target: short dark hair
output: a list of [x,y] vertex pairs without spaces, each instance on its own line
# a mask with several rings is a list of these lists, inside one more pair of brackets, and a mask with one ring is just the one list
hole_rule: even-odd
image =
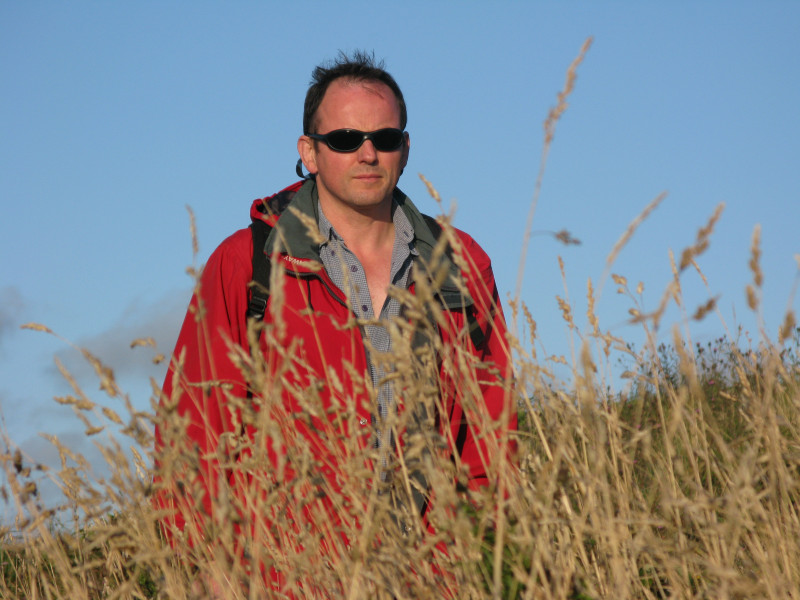
[[303,134],[318,133],[312,130],[316,113],[330,84],[337,79],[344,78],[356,81],[374,81],[383,83],[391,89],[397,100],[400,111],[400,128],[404,130],[407,122],[407,114],[406,107],[402,92],[395,80],[384,68],[384,62],[375,60],[374,53],[357,50],[350,57],[341,50],[336,60],[319,65],[313,70],[310,84],[305,98],[303,120]]

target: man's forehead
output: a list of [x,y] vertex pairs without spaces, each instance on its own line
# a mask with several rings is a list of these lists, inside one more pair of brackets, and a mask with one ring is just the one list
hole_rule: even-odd
[[357,93],[362,90],[374,95],[379,98],[392,97],[394,94],[387,84],[378,80],[374,80],[370,79],[366,80],[347,77],[342,77],[335,80],[329,85],[328,92],[332,90],[346,94],[351,93]]
[[[346,114],[352,116],[356,114],[365,115],[364,108],[371,114],[373,109],[368,107],[364,107],[363,101],[366,99],[370,104],[374,103],[375,114],[384,114],[385,107],[391,106],[390,111],[400,118],[400,103],[390,87],[386,84],[377,80],[365,80],[341,77],[330,83],[320,104],[314,115],[315,128],[320,125],[322,120],[328,121],[330,119],[337,121]],[[344,126],[339,123],[335,126]]]

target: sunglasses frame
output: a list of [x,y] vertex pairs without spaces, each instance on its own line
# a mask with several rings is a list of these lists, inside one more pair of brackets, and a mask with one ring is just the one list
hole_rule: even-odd
[[[331,131],[325,134],[308,134],[308,138],[324,142],[331,150],[341,153],[349,153],[357,151],[368,138],[373,144],[376,151],[383,152],[391,152],[396,151],[403,147],[405,140],[405,131],[397,128],[383,128],[375,131],[365,132],[355,129],[345,128]],[[343,149],[335,147],[331,144],[329,137],[339,133],[349,133],[358,134],[362,136],[358,145],[350,149]],[[400,132],[400,141],[396,146],[389,149],[382,149],[377,146],[374,137],[376,135],[387,131],[396,132]]]

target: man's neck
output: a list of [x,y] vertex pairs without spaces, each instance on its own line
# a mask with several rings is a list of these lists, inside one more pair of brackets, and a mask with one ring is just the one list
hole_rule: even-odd
[[344,206],[334,202],[326,202],[325,198],[320,195],[320,206],[329,222],[351,251],[358,256],[363,253],[383,252],[387,251],[391,253],[394,236],[394,226],[392,216],[392,198],[378,206],[366,207],[362,210]]
[[391,279],[391,265],[395,236],[395,231],[392,212],[392,198],[380,205],[363,210],[330,202],[326,203],[320,195],[320,208],[335,231],[342,239],[347,247],[356,257],[364,270],[374,314],[379,315],[385,303]]

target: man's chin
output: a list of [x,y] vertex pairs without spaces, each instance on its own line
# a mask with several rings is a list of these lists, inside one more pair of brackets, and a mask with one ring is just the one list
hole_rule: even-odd
[[356,181],[351,187],[351,197],[356,198],[361,198],[366,202],[379,203],[387,198],[391,198],[392,192],[394,186],[388,186],[385,179],[379,179],[379,180],[363,182],[364,181]]

